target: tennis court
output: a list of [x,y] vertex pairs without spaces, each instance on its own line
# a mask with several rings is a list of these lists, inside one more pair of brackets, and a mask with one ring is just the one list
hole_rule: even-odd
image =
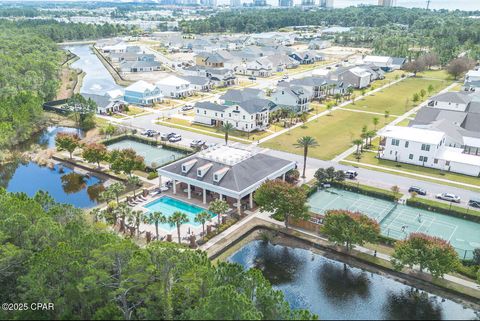
[[346,209],[352,211],[358,211],[376,220],[380,223],[382,234],[399,240],[407,237],[410,233],[419,232],[444,239],[448,241],[455,247],[461,258],[472,258],[474,248],[480,248],[480,224],[459,218],[419,209],[403,205],[398,205],[392,202],[338,189],[331,188],[316,193],[309,198],[309,203],[312,212],[323,214],[325,211],[333,209]]

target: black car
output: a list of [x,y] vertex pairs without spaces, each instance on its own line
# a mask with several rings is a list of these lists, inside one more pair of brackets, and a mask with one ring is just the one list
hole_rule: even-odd
[[416,194],[425,196],[427,193],[425,189],[415,186],[413,186],[409,188],[408,192],[410,193],[415,192]]
[[477,208],[480,208],[480,199],[470,199],[468,203],[469,206]]
[[167,134],[167,139],[169,139],[177,134],[173,132]]

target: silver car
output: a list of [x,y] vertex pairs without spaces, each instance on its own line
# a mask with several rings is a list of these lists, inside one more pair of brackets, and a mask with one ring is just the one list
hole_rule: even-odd
[[442,193],[436,195],[436,198],[439,199],[451,202],[460,203],[461,201],[460,197],[454,194],[450,193]]

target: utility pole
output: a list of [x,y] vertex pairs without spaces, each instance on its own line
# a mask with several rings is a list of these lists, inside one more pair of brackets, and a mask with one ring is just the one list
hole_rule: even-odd
[[427,0],[427,5],[426,10],[429,10],[429,7],[431,0]]

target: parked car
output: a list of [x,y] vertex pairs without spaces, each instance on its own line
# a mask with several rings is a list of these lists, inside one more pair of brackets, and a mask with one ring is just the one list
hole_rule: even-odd
[[199,148],[203,147],[206,143],[206,142],[201,140],[195,139],[194,141],[193,139],[190,145],[190,147],[195,148]]
[[190,104],[188,104],[184,106],[180,109],[183,111],[186,111],[191,110],[195,107],[194,106]]
[[415,192],[416,194],[421,195],[426,195],[427,193],[425,189],[415,186],[411,186],[408,190],[409,193]]
[[479,208],[480,208],[480,199],[473,199],[473,198],[469,200],[468,205],[472,207]]
[[149,136],[149,135],[157,133],[153,130],[151,129],[149,129],[144,131],[140,134],[144,136]]
[[169,139],[174,136],[178,134],[175,134],[177,133],[171,132],[167,134],[167,139]]
[[451,202],[460,203],[461,201],[460,197],[454,194],[450,193],[442,193],[436,195],[436,198],[439,199]]
[[249,80],[255,81],[256,79],[256,77],[252,76],[248,77]]
[[168,133],[160,133],[160,138],[163,142],[164,141],[168,140]]
[[358,173],[354,170],[346,170],[345,172],[344,170],[345,176],[345,177],[351,179],[355,179],[358,175]]
[[178,134],[175,134],[169,138],[169,142],[177,142],[181,140],[182,138],[182,136]]
[[287,74],[283,76],[282,79],[286,80],[287,78],[288,80],[289,76]]

